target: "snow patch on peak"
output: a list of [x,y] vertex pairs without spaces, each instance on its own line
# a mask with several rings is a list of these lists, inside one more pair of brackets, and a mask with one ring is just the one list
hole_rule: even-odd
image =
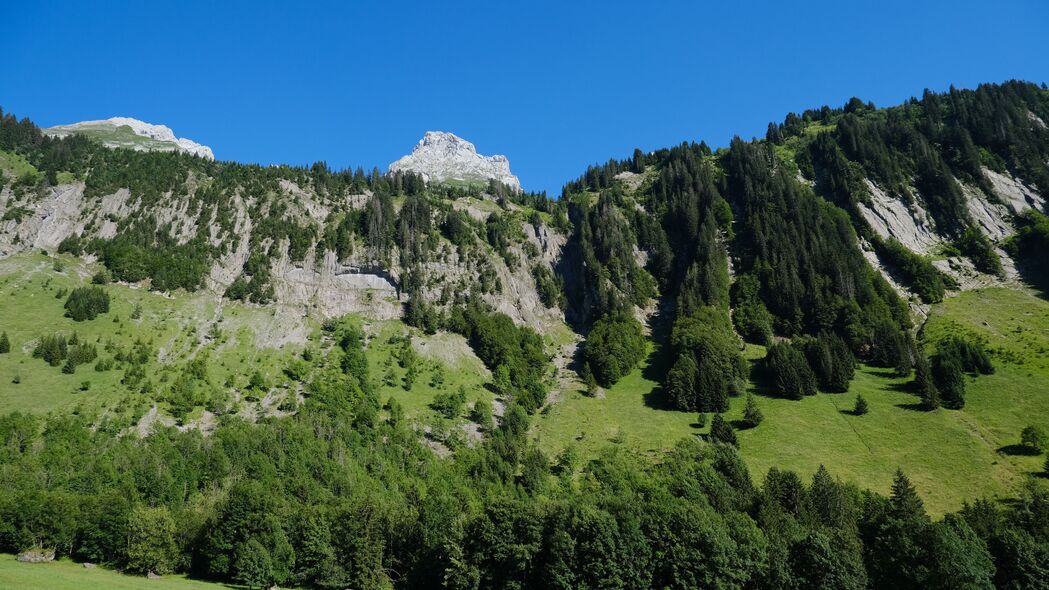
[[486,182],[491,178],[520,191],[521,189],[519,179],[511,173],[508,159],[502,155],[485,156],[478,154],[474,144],[449,132],[439,131],[427,131],[414,148],[412,153],[401,158],[389,166],[389,172],[410,171],[418,174],[428,181],[439,181],[454,180],[468,182]]

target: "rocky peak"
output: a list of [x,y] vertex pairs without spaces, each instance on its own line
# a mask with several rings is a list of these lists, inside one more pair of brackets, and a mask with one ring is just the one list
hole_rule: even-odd
[[86,121],[52,127],[44,130],[48,135],[60,137],[78,133],[93,137],[108,147],[133,149],[141,151],[181,151],[211,159],[215,159],[210,147],[198,143],[189,139],[176,137],[172,129],[166,126],[147,123],[137,119],[125,117],[114,117],[106,120]]
[[487,183],[489,179],[494,179],[517,190],[522,190],[518,178],[511,173],[508,160],[504,155],[485,156],[478,153],[474,144],[451,133],[440,131],[428,131],[416,145],[411,153],[401,158],[389,166],[390,172],[403,171],[411,171],[421,175],[426,181],[460,181],[470,183]]

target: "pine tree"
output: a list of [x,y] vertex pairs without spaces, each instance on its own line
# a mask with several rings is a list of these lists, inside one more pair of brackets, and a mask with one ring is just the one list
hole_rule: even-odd
[[738,443],[734,429],[724,418],[722,414],[719,413],[714,415],[711,425],[710,438],[712,442],[718,442],[732,445],[738,447]]
[[0,336],[0,354],[5,354],[10,352],[10,342],[7,334],[5,330]]
[[744,413],[744,421],[751,427],[755,427],[763,421],[763,415],[757,404],[754,395],[749,393],[747,395]]
[[916,490],[900,468],[898,468],[895,474],[892,486],[892,491],[890,499],[892,508],[896,515],[902,518],[920,517],[924,518],[926,514],[924,509],[924,505]]
[[856,398],[854,407],[853,414],[857,416],[865,415],[869,410],[868,404],[862,394],[858,394]]

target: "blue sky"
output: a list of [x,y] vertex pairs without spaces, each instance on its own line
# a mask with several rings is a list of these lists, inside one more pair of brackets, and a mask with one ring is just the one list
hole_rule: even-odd
[[526,188],[558,194],[564,182],[581,174],[588,164],[695,139],[722,146],[734,136],[763,135],[769,120],[781,121],[785,113],[828,104],[838,106],[854,95],[882,106],[897,103],[928,88],[940,90],[1014,78],[1049,82],[1049,4],[1043,0],[980,2],[613,2],[349,2],[326,4],[247,2],[0,2],[0,12],[9,23],[0,39],[0,107],[45,126],[121,115],[169,125],[177,134],[212,146],[218,158],[249,162],[306,164],[323,159],[334,167],[386,165],[408,151],[427,129],[448,130],[474,142],[483,154],[505,153]]

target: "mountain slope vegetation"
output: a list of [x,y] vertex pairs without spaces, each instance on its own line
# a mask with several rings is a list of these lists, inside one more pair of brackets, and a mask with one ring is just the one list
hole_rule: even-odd
[[80,135],[48,137],[30,121],[0,112],[0,404],[0,552],[41,548],[137,574],[176,572],[249,587],[474,588],[874,588],[1041,587],[1049,544],[1049,500],[1038,433],[1047,429],[1046,305],[1030,287],[1044,287],[1045,195],[1049,185],[1049,90],[1028,83],[1009,82],[924,96],[883,109],[860,100],[789,115],[762,137],[720,148],[688,143],[591,167],[556,199],[501,184],[429,183],[412,173],[238,164],[181,154],[111,149]]

